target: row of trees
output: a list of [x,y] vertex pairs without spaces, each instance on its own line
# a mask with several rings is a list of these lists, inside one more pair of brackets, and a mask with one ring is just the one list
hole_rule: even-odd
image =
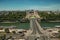
[[60,13],[56,13],[56,14],[52,12],[48,13],[49,12],[39,12],[39,15],[43,18],[41,19],[48,20],[60,20]]
[[17,11],[19,12],[14,12],[10,11],[10,12],[7,13],[9,14],[4,13],[0,15],[0,21],[6,21],[6,20],[10,21],[14,21],[19,20],[25,17],[26,14],[25,11],[20,11],[22,12]]
[[[9,11],[8,14],[6,13],[1,14],[0,12],[1,16],[0,14],[0,21],[7,21],[5,20],[10,21],[15,21],[19,20],[23,18],[25,18],[26,14],[26,11],[16,11],[18,12],[14,11]],[[47,12],[39,11],[39,14],[42,18],[42,20],[60,20],[60,12],[58,15],[56,12],[56,14],[52,12],[50,12],[50,14]]]

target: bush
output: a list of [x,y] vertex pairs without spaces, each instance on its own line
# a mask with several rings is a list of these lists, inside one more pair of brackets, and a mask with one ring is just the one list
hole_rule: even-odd
[[5,32],[7,33],[11,33],[10,32],[8,28],[5,28]]

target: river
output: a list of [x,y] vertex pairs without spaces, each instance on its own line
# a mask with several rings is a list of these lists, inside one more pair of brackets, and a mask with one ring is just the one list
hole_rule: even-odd
[[[29,29],[30,28],[29,25],[31,24],[27,23],[20,23],[16,22],[18,23],[0,23],[0,26],[5,26],[5,27],[9,26],[7,27],[12,26],[16,26],[16,28],[25,29]],[[40,22],[41,27],[54,27],[59,25],[60,27],[60,22]]]

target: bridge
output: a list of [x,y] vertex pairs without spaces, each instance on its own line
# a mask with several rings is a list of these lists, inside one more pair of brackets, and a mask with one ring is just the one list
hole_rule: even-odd
[[28,34],[27,40],[50,40],[50,38],[48,32],[44,31],[43,29],[38,22],[38,19],[40,19],[40,16],[39,16],[37,11],[27,11],[26,14],[26,19],[27,17],[30,21],[30,29],[28,29],[32,31],[32,32],[29,36]]

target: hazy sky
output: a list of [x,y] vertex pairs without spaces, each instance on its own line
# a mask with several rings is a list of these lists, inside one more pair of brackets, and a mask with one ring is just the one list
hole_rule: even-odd
[[39,10],[60,10],[60,0],[0,0],[0,10],[26,10],[30,9]]

